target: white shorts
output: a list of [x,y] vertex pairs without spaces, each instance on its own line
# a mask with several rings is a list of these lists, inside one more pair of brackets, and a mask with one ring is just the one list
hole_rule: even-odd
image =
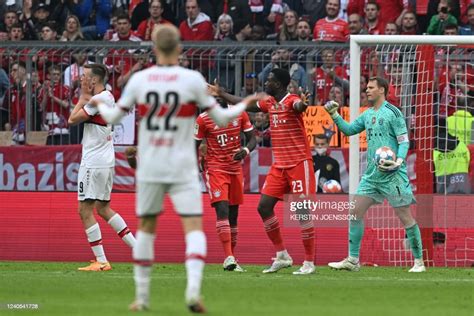
[[183,183],[161,183],[143,182],[137,181],[137,192],[136,196],[137,202],[137,216],[140,217],[151,215],[159,215],[162,211],[164,197],[165,193],[168,193],[174,206],[176,212],[181,216],[198,216],[202,215],[202,195],[200,189],[200,185],[197,177],[195,181]]
[[114,169],[113,167],[107,168],[89,168],[81,166],[78,173],[78,200],[82,201],[90,199],[91,200],[110,201],[111,192],[113,183]]

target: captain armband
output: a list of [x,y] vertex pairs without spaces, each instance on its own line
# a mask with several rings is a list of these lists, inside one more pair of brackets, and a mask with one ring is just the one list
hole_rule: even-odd
[[399,144],[409,142],[408,134],[404,134],[397,136],[398,145]]

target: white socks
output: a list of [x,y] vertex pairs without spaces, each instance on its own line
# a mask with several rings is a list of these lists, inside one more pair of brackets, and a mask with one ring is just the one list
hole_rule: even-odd
[[135,262],[134,267],[134,277],[136,292],[136,301],[141,304],[149,305],[150,289],[150,279],[154,257],[154,246],[155,234],[152,234],[138,230],[136,234],[137,239],[134,247],[133,248],[133,258]]
[[108,223],[122,239],[130,248],[133,248],[136,242],[136,240],[122,217],[117,213],[109,219]]
[[204,261],[207,253],[206,238],[204,232],[195,230],[186,234],[186,259],[185,264],[187,275],[187,285],[185,295],[186,302],[195,302],[199,300],[200,296],[201,287],[203,271],[205,263]]
[[102,238],[100,228],[98,223],[95,223],[95,224],[85,230],[89,242],[93,252],[98,262],[103,263],[107,262],[107,261],[102,244]]

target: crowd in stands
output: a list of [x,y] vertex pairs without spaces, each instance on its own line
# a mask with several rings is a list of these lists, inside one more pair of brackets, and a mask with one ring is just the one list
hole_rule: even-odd
[[[386,0],[145,0],[4,0],[0,5],[0,41],[13,42],[32,40],[50,43],[56,41],[148,41],[156,24],[171,23],[179,27],[183,41],[272,41],[276,43],[294,41],[332,44],[347,43],[350,35],[361,34],[413,35],[420,34],[474,36],[474,0],[430,0],[420,1]],[[245,95],[260,90],[272,67],[284,67],[290,70],[293,88],[310,88],[314,95],[313,104],[322,104],[331,99],[348,106],[349,76],[348,51],[325,46],[317,56],[314,67],[309,68],[304,50],[292,50],[276,47],[260,57],[256,51],[253,58],[263,61],[243,70],[242,91],[234,91],[235,68],[226,53],[188,51],[179,58],[182,66],[201,70],[209,81],[218,78],[225,87],[235,93]],[[76,143],[80,138],[80,131],[67,127],[67,117],[79,94],[79,81],[84,64],[92,62],[86,50],[66,53],[49,48],[32,56],[31,79],[31,99],[34,130],[47,130],[51,135],[50,143]],[[16,144],[24,142],[26,96],[28,51],[0,48],[0,131],[14,131]],[[444,118],[455,113],[458,95],[468,96],[467,105],[474,108],[474,77],[472,64],[452,63],[439,77],[439,112]],[[110,71],[109,87],[118,98],[120,91],[133,73],[149,66],[154,62],[149,51],[141,50],[114,49],[108,52],[104,60]],[[364,56],[361,83],[361,105],[365,105],[364,85],[368,77],[379,73],[376,67],[381,56],[372,50]],[[252,117],[257,129],[259,146],[271,146],[268,116],[258,114]],[[395,65],[390,65],[383,72],[391,77],[392,89],[389,100],[398,105],[397,76],[402,71]],[[212,53],[220,62],[210,63]]]

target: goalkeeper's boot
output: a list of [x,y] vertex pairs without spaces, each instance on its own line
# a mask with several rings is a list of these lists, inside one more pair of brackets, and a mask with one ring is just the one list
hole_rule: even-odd
[[137,300],[134,301],[134,302],[130,304],[128,308],[129,308],[130,311],[137,312],[148,311],[149,309],[149,305],[145,303],[141,302],[140,302]]
[[292,258],[287,254],[280,254],[282,255],[277,255],[277,257],[276,258],[272,258],[273,262],[271,266],[263,271],[263,273],[273,273],[279,271],[280,269],[287,268],[292,266],[293,262]]
[[92,260],[89,266],[78,268],[79,271],[108,271],[112,269],[112,268],[109,262],[101,263],[97,261],[93,260]]
[[414,266],[408,271],[411,272],[425,272],[426,270],[426,268],[424,264],[423,259],[415,259],[414,262]]
[[302,266],[301,266],[299,270],[293,272],[294,275],[302,275],[311,274],[315,273],[315,267],[313,262],[309,261],[304,261]]
[[206,310],[201,300],[202,299],[191,299],[187,301],[187,305],[190,312],[195,313],[199,313],[203,314],[206,313]]
[[345,270],[352,271],[356,272],[360,270],[360,264],[358,258],[348,257],[343,260],[339,262],[332,262],[328,263],[328,266],[336,270]]
[[224,270],[228,271],[232,271],[236,269],[237,263],[237,262],[234,256],[228,256],[225,260],[223,264],[223,266]]

